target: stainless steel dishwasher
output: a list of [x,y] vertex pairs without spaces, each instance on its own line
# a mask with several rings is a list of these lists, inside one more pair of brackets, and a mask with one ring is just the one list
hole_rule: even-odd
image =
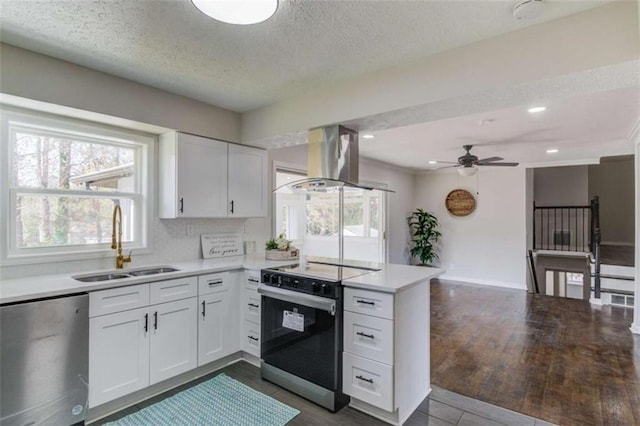
[[52,298],[0,306],[0,426],[47,425],[69,425],[84,421],[87,409],[88,383],[88,356],[89,322],[88,316],[89,300],[88,293],[66,297]]

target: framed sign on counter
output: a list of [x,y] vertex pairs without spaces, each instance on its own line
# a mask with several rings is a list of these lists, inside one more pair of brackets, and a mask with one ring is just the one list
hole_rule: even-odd
[[231,233],[222,233],[218,234],[201,234],[202,253],[204,259],[214,258],[243,255],[243,242],[241,234]]
[[469,191],[462,189],[457,189],[450,191],[446,198],[445,203],[447,209],[453,216],[462,217],[470,215],[476,209],[476,201],[474,196]]

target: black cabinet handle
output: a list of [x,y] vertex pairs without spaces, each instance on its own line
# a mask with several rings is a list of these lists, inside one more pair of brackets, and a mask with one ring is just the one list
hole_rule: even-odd
[[179,212],[183,214],[184,200],[183,198],[180,198],[179,203]]
[[249,303],[248,306],[256,308],[259,308],[259,305],[251,303]]
[[355,334],[372,339],[376,338],[375,337],[375,336],[371,334],[367,334],[362,332],[358,332]]
[[374,382],[373,379],[368,379],[360,375],[356,376],[357,379],[367,382],[371,384],[375,383]]
[[358,300],[355,302],[363,304],[372,305],[372,306],[375,305],[375,302],[372,301]]
[[233,215],[234,211],[234,201],[232,200],[230,204],[231,204],[231,212]]
[[158,311],[154,312],[154,329],[156,329],[157,331],[158,323],[158,312],[156,312]]
[[259,338],[252,336],[248,336],[248,338],[254,340],[254,341],[258,341],[259,339]]
[[145,320],[144,331],[147,332],[148,332],[148,317],[149,317],[148,313],[146,314],[145,315]]
[[214,286],[223,284],[223,280],[213,280],[208,282],[208,286]]
[[248,281],[251,282],[255,283],[259,283],[259,280],[255,278],[248,278]]
[[206,305],[204,300],[202,303],[202,314],[203,318],[205,317]]

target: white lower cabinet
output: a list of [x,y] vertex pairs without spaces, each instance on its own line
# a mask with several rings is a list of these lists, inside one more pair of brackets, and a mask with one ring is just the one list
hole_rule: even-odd
[[238,294],[240,290],[240,281],[243,276],[243,272],[229,272],[220,274],[209,274],[198,277],[199,285],[198,310],[198,366],[217,360],[240,350],[239,334],[240,330],[240,316],[238,308]]
[[257,290],[260,280],[260,271],[256,270],[251,270],[246,272],[245,277],[245,285],[243,289],[242,308],[242,313],[243,325],[241,337],[241,349],[245,352],[256,357],[260,358],[261,312],[261,297]]
[[393,293],[388,293],[358,288],[345,287],[343,374],[343,392],[351,397],[350,406],[394,425],[401,425],[407,420],[428,394],[430,389],[430,368],[429,299],[430,289],[428,279]]
[[89,382],[90,386],[89,399],[89,406],[94,407],[119,397],[143,388],[149,385],[149,341],[148,326],[148,307],[96,317],[90,319]]
[[154,322],[151,328],[149,367],[150,384],[154,384],[197,367],[197,298],[192,298],[150,306],[150,319]]
[[[197,297],[191,297],[172,301],[170,296],[166,302],[149,306],[150,296],[149,286],[164,286],[162,282],[124,287],[94,292],[90,298],[89,375],[89,407],[94,407],[197,367]],[[104,305],[105,300],[119,300],[130,299],[135,292],[136,305],[144,304],[144,307],[99,315],[107,310],[97,308]],[[179,292],[175,297],[181,297],[186,294],[195,294],[196,281],[192,281],[190,285],[193,289]],[[132,305],[128,303],[117,304],[125,309]],[[90,308],[92,301],[97,304],[95,309]],[[109,308],[110,312],[117,308]]]

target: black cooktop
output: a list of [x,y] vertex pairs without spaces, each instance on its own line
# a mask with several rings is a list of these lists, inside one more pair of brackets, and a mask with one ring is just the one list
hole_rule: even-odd
[[321,264],[307,262],[288,266],[273,268],[268,268],[270,271],[283,273],[293,275],[297,275],[305,277],[321,279],[322,280],[338,282],[343,280],[370,273],[372,269],[361,269],[352,267],[335,265]]

